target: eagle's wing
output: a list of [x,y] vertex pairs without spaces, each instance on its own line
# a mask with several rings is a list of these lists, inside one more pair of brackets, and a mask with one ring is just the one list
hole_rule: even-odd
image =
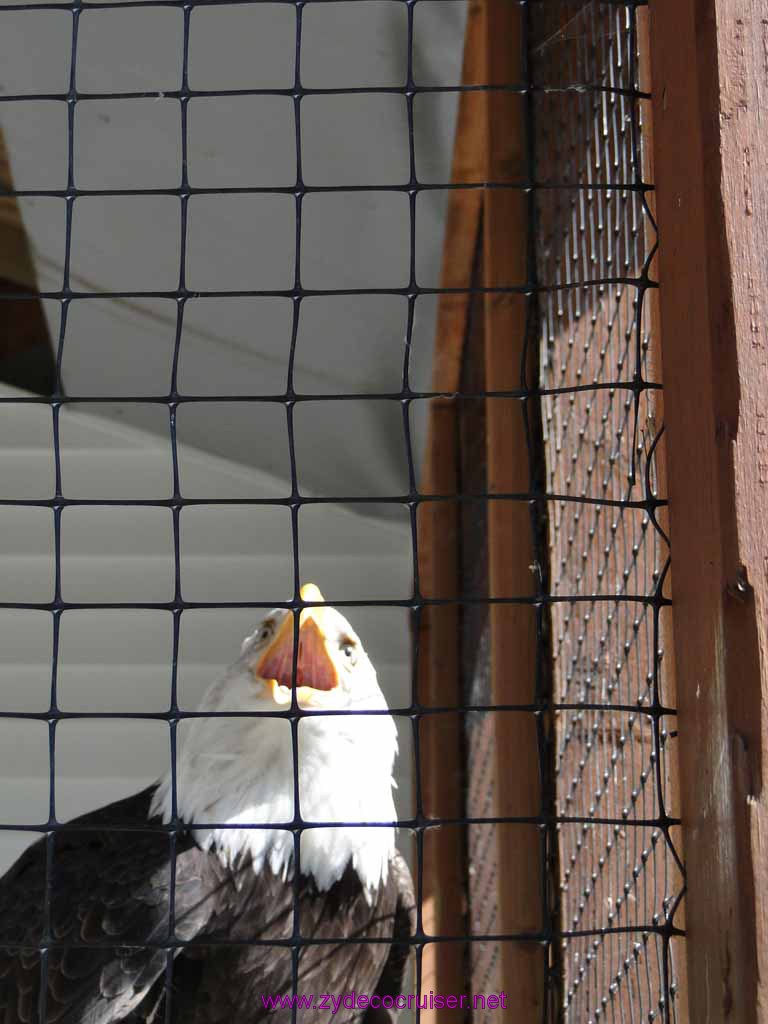
[[[53,837],[46,909],[46,840],[41,840],[26,852],[0,883],[0,1024],[110,1024],[119,1020],[139,1024],[162,1021],[169,954],[163,946],[171,933],[172,852],[170,834],[147,826],[151,789],[73,822],[89,830],[62,829]],[[294,886],[272,875],[256,877],[250,867],[234,873],[223,868],[217,858],[198,849],[187,835],[177,839],[173,893],[173,930],[176,939],[189,943],[168,974],[173,993],[173,1019],[184,1024],[226,1024],[247,1008],[247,1019],[256,1021],[268,1016],[258,996],[292,991],[291,949],[269,943],[289,939],[293,931]],[[415,904],[411,875],[399,853],[392,859],[389,877],[373,907],[368,904],[356,875],[351,870],[328,894],[319,894],[303,879],[299,899],[302,936],[334,944],[306,945],[300,951],[298,980],[302,991],[401,994],[415,925]],[[366,1013],[365,1024],[389,1024],[390,1013],[383,1009]],[[367,938],[392,939],[391,946],[354,941]],[[270,1014],[275,1022],[292,1019],[290,1010]],[[308,1015],[308,1019],[327,1020],[327,1011]],[[45,1012],[41,1013],[41,980],[44,976]],[[40,947],[48,949],[41,964]],[[268,944],[249,945],[256,938]]]
[[[198,941],[187,948],[174,964],[172,1021],[176,1024],[228,1024],[232,1021],[290,1024],[294,1013],[288,1006],[265,1008],[263,996],[291,997],[295,985],[298,996],[317,1000],[318,1006],[297,1008],[297,1019],[304,1024],[325,1024],[330,1018],[330,1007],[319,1002],[325,993],[341,997],[349,993],[395,997],[409,991],[406,973],[416,921],[413,885],[406,863],[398,853],[391,862],[388,879],[371,906],[352,868],[330,891],[319,894],[310,881],[302,878],[296,891],[291,883],[271,875],[243,875],[237,912],[223,899],[218,927],[212,921]],[[383,1008],[354,1011],[344,1006],[332,1019],[340,1024],[362,1021],[366,1024],[389,1024],[398,1014]],[[294,906],[298,914],[299,932],[303,941],[294,959],[289,943],[294,931]],[[251,944],[253,940],[278,940],[282,945]],[[161,1003],[157,1020],[164,1021],[166,1006]],[[214,939],[218,944],[205,946],[208,939]]]
[[[0,882],[0,1023],[25,1024],[43,1019],[47,1024],[104,1024],[122,1019],[143,1003],[146,1014],[137,1014],[138,1021],[151,1014],[152,987],[166,969],[167,953],[161,946],[169,938],[173,863],[170,834],[147,828],[151,788],[72,823],[91,826],[88,830],[64,828],[53,835],[49,855],[44,838],[30,847]],[[232,885],[222,871],[217,879],[217,862],[186,837],[179,837],[173,891],[175,936],[186,941],[199,933],[211,916],[216,885]],[[40,947],[48,950],[41,963]],[[46,887],[47,861],[50,877]]]
[[[401,853],[397,850],[390,863],[391,878],[397,893],[397,897],[393,927],[393,942],[376,989],[376,995],[396,997],[405,993],[406,980],[405,975],[412,947],[410,940],[416,931],[417,917],[415,893],[411,873]],[[363,1024],[384,1024],[396,1018],[397,1014],[384,1008],[366,1010]]]

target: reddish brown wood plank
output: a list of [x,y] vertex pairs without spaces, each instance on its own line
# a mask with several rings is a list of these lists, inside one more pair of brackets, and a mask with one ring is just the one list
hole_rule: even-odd
[[[422,907],[424,930],[432,935],[456,935],[464,932],[466,872],[463,837],[459,828],[431,830],[425,834],[424,889]],[[420,722],[421,782],[425,813],[459,818],[464,812],[463,791],[455,773],[461,769],[461,725],[458,716],[427,716]],[[458,606],[441,606],[423,610],[420,627],[419,699],[426,705],[460,704]],[[418,524],[421,593],[452,597],[459,591],[458,544],[458,510],[454,504],[426,503],[420,506]],[[466,288],[471,280],[482,207],[482,192],[478,189],[457,189],[451,193],[447,213],[441,282],[443,288]],[[423,493],[456,493],[458,486],[456,411],[453,402],[440,400],[430,402],[426,454],[419,485]],[[457,392],[469,311],[469,294],[441,294],[438,305],[432,388],[445,392]],[[459,103],[452,171],[453,183],[482,180],[484,125],[476,94],[463,93]],[[466,985],[465,950],[460,943],[426,944],[422,958],[421,991],[460,994]],[[462,82],[475,82],[482,66],[482,23],[476,3],[468,10]],[[423,1024],[445,1024],[463,1018],[464,1012],[445,1008],[421,1011]]]
[[[483,198],[482,190],[478,188],[452,190],[447,213],[441,279],[441,288],[466,288],[470,283],[477,242]],[[436,391],[453,392],[458,391],[461,360],[466,331],[470,297],[465,292],[440,295],[437,312],[436,343],[432,386]],[[461,94],[457,119],[451,179],[452,183],[480,183],[483,179],[484,125],[481,94],[466,92]],[[483,64],[482,13],[480,3],[472,2],[468,9],[461,83],[466,84],[482,80]]]
[[[460,828],[454,826],[426,830],[424,844],[424,885],[422,909],[424,931],[430,935],[458,936],[464,933],[466,866],[464,859],[464,837]],[[456,713],[423,716],[419,723],[421,781],[424,813],[429,817],[460,818],[464,813],[461,719]],[[457,706],[461,703],[459,607],[454,604],[429,607],[420,640],[424,647],[425,685],[420,686],[420,700],[427,706]],[[432,596],[452,598],[460,590],[458,508],[454,502],[430,502],[420,506],[421,533],[429,538],[431,557],[429,592]],[[435,493],[456,493],[458,485],[458,456],[455,406],[451,401],[438,401],[432,410],[433,431],[428,456]],[[427,945],[423,952],[421,984],[422,991],[459,995],[466,990],[465,949],[462,943],[451,942]],[[461,1021],[466,1013],[446,1008],[422,1011],[422,1017],[431,1022]]]
[[768,187],[764,173],[768,151],[758,100],[768,84],[765,57],[768,38],[766,5],[758,0],[652,0],[652,40],[657,206],[660,230],[660,293],[674,580],[675,659],[680,715],[681,796],[688,875],[686,914],[690,1020],[712,1022],[765,1020],[768,1014],[766,995],[766,799],[764,786],[768,676],[768,521],[765,510],[768,493],[768,350],[764,309],[768,298]]
[[[660,614],[660,648],[665,654],[661,669],[662,698],[667,707],[677,707],[678,702],[674,657],[674,617],[672,609],[666,608]],[[645,318],[650,327],[651,343],[648,354],[648,375],[650,380],[663,383],[661,323],[658,290],[649,290],[644,297]],[[641,91],[652,94],[650,20],[648,8],[643,6],[636,11],[638,54],[638,85]],[[678,1021],[683,1024],[689,1020],[687,969],[684,953],[684,938],[679,938],[670,967],[674,971],[676,987],[675,1006]],[[663,762],[665,772],[662,782],[668,813],[676,814],[680,806],[680,771],[677,744],[671,748],[667,745]],[[645,182],[655,183],[653,110],[649,102],[642,105],[642,177]],[[654,460],[659,496],[666,497],[669,493],[669,478],[666,450],[666,438],[662,437],[655,451]],[[646,392],[651,417],[658,431],[665,422],[664,390]],[[668,536],[670,532],[668,509],[662,506],[656,513],[659,524]],[[675,926],[685,930],[685,899],[675,913]],[[646,201],[652,216],[657,220],[656,193],[651,191],[646,194]],[[672,569],[667,572],[664,587],[665,596],[674,598]],[[673,839],[680,855],[685,854],[679,830],[674,830]],[[658,280],[658,254],[650,266],[650,276]],[[654,978],[655,991],[663,992],[663,978]],[[658,973],[658,961],[649,960],[649,969]],[[651,920],[655,908],[649,908],[650,912],[645,914],[645,920]]]
[[[537,932],[542,929],[541,910],[542,863],[539,835],[534,827],[506,825],[498,828],[498,879],[499,919],[503,933]],[[491,691],[494,704],[530,704],[534,695],[536,648],[535,618],[530,605],[492,605],[491,610]],[[494,714],[497,814],[537,816],[541,808],[538,747],[532,715]],[[528,198],[521,189],[492,189],[484,192],[483,241],[484,284],[489,287],[519,286],[527,280]],[[528,596],[533,592],[531,519],[527,502],[492,501],[488,505],[490,597]],[[527,297],[499,291],[485,295],[485,353],[487,390],[519,388],[526,329]],[[529,488],[529,460],[520,401],[487,399],[488,492],[526,492]],[[493,90],[486,94],[486,179],[519,183],[527,178],[525,105],[521,97]],[[484,0],[486,68],[483,80],[489,83],[517,83],[523,78],[522,52],[524,7],[502,0]],[[501,947],[501,975],[509,1003],[508,1019],[524,1024],[540,1021],[545,990],[541,947],[534,943],[506,942]]]

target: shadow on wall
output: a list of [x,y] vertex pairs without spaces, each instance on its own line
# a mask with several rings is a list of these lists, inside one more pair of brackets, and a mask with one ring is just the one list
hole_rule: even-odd
[[[0,298],[0,381],[43,395],[52,394],[55,382],[55,361],[47,323],[42,304],[34,295],[38,287],[35,271],[17,200],[11,195],[0,195],[0,296],[30,293],[30,298]],[[0,191],[4,192],[13,190],[13,182],[3,136],[0,130]]]

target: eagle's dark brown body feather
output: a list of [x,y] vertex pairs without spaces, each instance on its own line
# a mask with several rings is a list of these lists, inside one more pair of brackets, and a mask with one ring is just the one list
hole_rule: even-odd
[[[264,1010],[261,995],[292,994],[292,948],[283,943],[294,935],[294,903],[298,911],[297,930],[303,944],[298,947],[298,994],[401,994],[415,916],[411,875],[399,854],[393,859],[387,883],[371,906],[351,868],[329,891],[319,894],[310,879],[301,878],[296,902],[293,885],[266,872],[256,875],[247,863],[234,872],[223,867],[215,855],[200,850],[186,832],[177,836],[175,882],[172,899],[172,838],[148,818],[152,789],[148,789],[76,821],[90,829],[63,829],[54,836],[49,904],[50,938],[45,995],[41,999],[41,946],[45,947],[45,839],[27,850],[0,882],[0,1024],[109,1024],[113,1022],[195,1024],[249,1024],[268,1019],[275,1024],[291,1021],[291,1010]],[[297,1010],[298,1019],[307,1024],[331,1019],[329,1010]],[[335,1022],[365,1019],[365,1014],[340,1010]],[[169,955],[163,947],[171,935],[185,946]],[[386,1021],[386,1014],[372,1013],[366,1020]],[[166,1003],[170,959],[170,1016]],[[275,940],[277,945],[247,944]],[[175,926],[171,928],[171,901]]]

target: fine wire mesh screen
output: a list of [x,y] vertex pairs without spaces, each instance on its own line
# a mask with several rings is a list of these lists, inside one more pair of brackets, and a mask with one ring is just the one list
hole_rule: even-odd
[[645,14],[642,5],[580,0],[532,5],[531,73],[534,82],[560,82],[573,88],[549,93],[539,107],[535,130],[537,197],[536,253],[540,276],[555,286],[541,297],[540,357],[547,492],[553,495],[548,522],[552,603],[553,698],[556,709],[556,805],[559,818],[559,847],[565,1018],[569,1021],[678,1019],[680,954],[670,936],[683,889],[674,793],[674,694],[663,649],[668,611],[662,600],[669,550],[659,522],[664,495],[661,469],[659,359],[651,268],[657,238],[651,208],[649,98],[640,81],[648,38],[638,29]]
[[[467,860],[471,866],[467,886],[467,915],[477,933],[492,935],[503,931],[498,912],[498,879],[499,859],[493,830],[474,828],[467,837]],[[491,817],[496,813],[493,712],[474,711],[467,714],[465,723],[466,793],[467,814],[479,817]],[[491,692],[488,606],[481,602],[464,607],[462,615],[462,694],[464,703],[471,708],[494,703]],[[488,468],[485,408],[483,399],[464,399],[460,418],[461,488],[465,493],[487,493]],[[489,585],[487,510],[482,502],[466,502],[462,508],[461,530],[462,580],[465,594],[480,597],[488,593]],[[462,361],[461,391],[468,395],[481,393],[485,388],[485,365],[483,344],[481,296],[472,296]],[[472,943],[469,953],[473,989],[495,990],[502,987],[499,942]],[[476,1012],[476,1020],[492,1018],[492,1013]]]

